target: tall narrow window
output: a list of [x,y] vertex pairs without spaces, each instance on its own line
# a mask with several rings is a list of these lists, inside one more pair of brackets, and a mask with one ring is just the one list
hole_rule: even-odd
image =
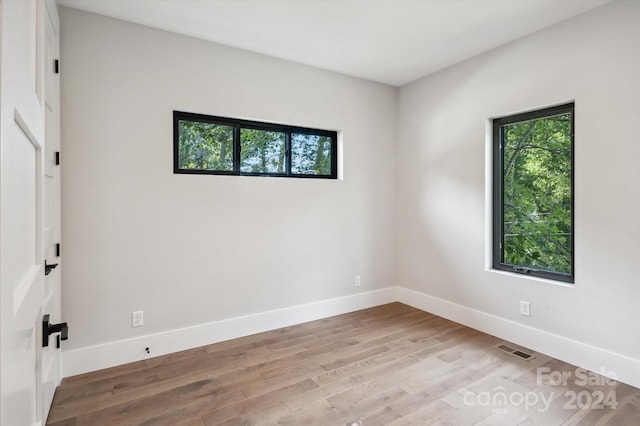
[[501,118],[493,121],[494,154],[493,163],[493,268],[560,281],[574,283],[573,179],[573,147],[574,103],[564,105]]
[[337,179],[337,132],[333,131],[283,125],[174,111],[174,173],[247,175],[254,176],[308,177]]

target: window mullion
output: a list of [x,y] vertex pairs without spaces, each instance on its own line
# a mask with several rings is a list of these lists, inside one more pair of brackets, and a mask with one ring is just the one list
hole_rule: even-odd
[[291,144],[291,133],[292,132],[288,131],[285,134],[285,172],[287,176],[291,176],[291,161],[292,157]]
[[241,154],[240,131],[240,126],[234,126],[233,144],[234,146],[233,160],[234,166],[233,164],[234,171],[238,174],[240,174],[240,162]]

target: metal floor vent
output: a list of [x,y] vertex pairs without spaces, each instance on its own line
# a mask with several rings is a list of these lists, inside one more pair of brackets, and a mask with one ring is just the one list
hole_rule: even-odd
[[501,350],[510,353],[512,353],[516,350],[506,345],[502,344],[498,346],[496,347]]
[[533,355],[510,347],[504,344],[502,344],[497,346],[497,349],[510,354],[518,357],[525,360],[529,360],[535,357]]

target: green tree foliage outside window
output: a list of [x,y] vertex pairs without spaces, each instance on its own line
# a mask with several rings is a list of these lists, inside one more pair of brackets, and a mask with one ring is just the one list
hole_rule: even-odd
[[233,170],[233,127],[229,126],[207,123],[181,120],[179,123],[179,167],[183,169],[210,170],[214,170],[229,171]]
[[325,136],[301,134],[293,133],[291,138],[292,160],[291,169],[292,173],[299,174],[331,175],[331,139]]
[[513,123],[507,118],[497,128],[499,135],[501,185],[499,213],[501,217],[500,254],[499,264],[521,268],[515,271],[530,273],[542,271],[543,276],[571,281],[573,272],[572,257],[573,242],[572,181],[573,105],[554,108],[543,116],[513,118]]
[[253,129],[242,128],[240,132],[241,148],[241,160],[240,169],[242,172],[255,173],[285,173],[286,169],[286,155],[285,134],[277,132]]

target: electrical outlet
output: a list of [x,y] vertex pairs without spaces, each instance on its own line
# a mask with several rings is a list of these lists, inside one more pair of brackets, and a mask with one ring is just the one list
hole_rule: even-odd
[[530,302],[526,301],[520,301],[520,314],[526,316],[530,316]]
[[361,285],[361,276],[357,275],[355,277],[354,284],[355,282],[355,287],[360,287]]
[[143,325],[144,321],[144,312],[142,311],[136,311],[132,312],[132,327],[138,327]]

